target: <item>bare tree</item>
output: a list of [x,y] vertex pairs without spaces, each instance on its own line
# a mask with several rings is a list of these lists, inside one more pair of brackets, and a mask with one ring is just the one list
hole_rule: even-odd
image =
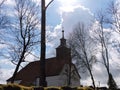
[[[106,29],[104,27],[106,23],[106,16],[104,12],[100,11],[99,12],[97,15],[97,18],[96,18],[98,22],[98,27],[96,31],[96,33],[98,36],[97,40],[99,41],[101,48],[101,54],[103,62],[102,62],[105,67],[107,71],[108,77],[108,83],[109,89],[113,90],[110,88],[112,87],[114,87],[110,85],[113,85],[111,83],[111,79],[113,79],[113,77],[111,73],[110,72],[110,62],[109,64],[110,60],[110,55],[109,57],[110,53],[109,52],[110,40],[111,36],[110,38],[111,34],[111,33],[110,29],[109,31],[106,31]],[[116,87],[118,85],[115,86],[116,88],[114,89],[118,88]]]
[[0,45],[4,46],[5,47],[0,48],[0,56],[3,57],[5,56],[4,51],[5,53],[5,48],[6,44],[5,46],[6,42],[6,40],[7,36],[6,38],[7,34],[6,36],[7,32],[7,31],[9,27],[10,21],[9,22],[9,17],[5,11],[6,10],[5,7],[6,9],[5,4],[6,0],[1,0],[0,3]]
[[1,0],[0,3],[0,9],[4,3],[6,0]]
[[6,0],[2,0],[1,2],[0,0],[0,29],[3,28],[3,27],[5,23],[5,19],[2,13],[3,13],[3,9],[2,11],[3,8],[2,7],[5,1]]
[[[7,16],[5,12],[4,11],[4,4],[6,0],[1,0],[0,3],[0,30],[1,34],[0,32],[0,38],[3,39],[1,38],[5,35],[2,34],[6,33],[3,31],[6,31],[2,29],[6,29],[8,25],[9,21]],[[0,40],[1,41],[3,40]],[[3,42],[0,42],[1,43]]]
[[[120,4],[119,0],[118,2],[114,0],[112,1],[108,4],[108,8],[106,9],[108,14],[108,17],[106,21],[108,25],[109,23],[111,25],[113,30],[120,34]],[[110,18],[111,17],[113,18]]]
[[11,83],[14,83],[16,76],[17,73],[19,69],[20,64],[24,61],[27,55],[29,55],[33,48],[33,46],[40,43],[38,39],[37,38],[38,34],[39,35],[38,25],[40,25],[40,20],[38,14],[39,16],[38,10],[38,6],[33,2],[29,0],[15,0],[15,12],[16,12],[15,17],[16,19],[12,21],[14,21],[12,25],[13,26],[12,30],[15,36],[14,39],[15,39],[13,43],[11,52],[10,54],[12,58],[13,62],[16,61],[18,62],[14,72],[13,77]]
[[72,34],[70,36],[69,41],[68,41],[72,51],[72,55],[73,59],[77,59],[79,61],[77,62],[82,62],[81,64],[87,69],[90,75],[94,89],[95,89],[95,83],[94,78],[92,72],[92,66],[96,61],[95,51],[93,47],[94,47],[93,41],[92,40],[89,35],[89,31],[88,27],[84,26],[86,25],[82,23],[80,23],[74,30]]
[[[117,36],[117,34],[120,35],[120,2],[115,0],[114,0],[112,1],[108,4],[108,8],[106,9],[108,17],[106,21],[106,23],[110,25],[112,30],[113,30],[114,34],[115,32]],[[114,41],[112,42],[115,48],[118,52],[119,54],[120,52],[120,39],[114,39],[116,40],[112,40]],[[112,18],[111,19],[111,17],[112,17]],[[118,36],[118,38],[119,38],[119,37]]]
[[[109,17],[107,19],[107,24],[110,24],[113,31],[114,32],[118,33],[120,36],[120,2],[116,0],[114,0],[110,2],[108,8],[107,7],[107,12]],[[111,89],[112,90],[112,89],[116,89],[117,87],[116,83],[111,73],[110,72],[108,84]],[[117,38],[116,40],[113,40],[112,42],[115,48],[118,52],[119,54],[120,52],[120,42]],[[113,18],[110,18],[111,17]]]

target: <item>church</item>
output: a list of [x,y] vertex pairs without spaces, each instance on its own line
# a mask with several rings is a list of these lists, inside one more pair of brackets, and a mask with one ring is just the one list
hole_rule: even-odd
[[[54,57],[46,59],[46,64],[45,68],[46,72],[46,76],[47,86],[63,86],[68,85],[69,80],[69,78],[71,82],[70,83],[71,86],[80,86],[80,76],[76,67],[72,62],[71,53],[71,49],[67,47],[66,40],[64,37],[64,31],[62,31],[62,38],[60,40],[60,44],[56,49],[56,57]],[[26,86],[32,86],[30,85],[34,86],[32,85],[36,86],[39,86],[39,82],[40,78],[39,77],[41,72],[40,69],[40,61],[34,61],[32,62],[31,62],[19,71],[18,71],[15,79],[15,83]],[[12,79],[12,77],[7,80],[7,83],[10,83]]]

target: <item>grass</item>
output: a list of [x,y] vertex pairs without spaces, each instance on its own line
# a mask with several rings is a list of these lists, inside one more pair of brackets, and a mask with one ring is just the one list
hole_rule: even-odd
[[94,90],[92,88],[88,87],[71,87],[67,86],[61,87],[53,87],[55,86],[48,87],[42,88],[44,87],[28,87],[16,84],[12,84],[2,85],[0,83],[0,90]]

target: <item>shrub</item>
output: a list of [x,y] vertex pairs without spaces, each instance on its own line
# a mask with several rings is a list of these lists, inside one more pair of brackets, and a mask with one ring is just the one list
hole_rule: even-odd
[[0,86],[0,90],[3,90],[2,86]]
[[27,87],[15,84],[10,84],[6,85],[0,85],[0,90],[33,90],[33,88],[31,87]]
[[33,86],[34,90],[44,90],[44,88],[42,87],[34,87]]
[[34,90],[32,87],[28,87],[20,85],[18,85],[21,89],[22,90]]
[[28,87],[16,84],[15,84],[1,85],[0,83],[0,90],[94,90],[90,87],[71,87],[67,86],[59,87],[44,87],[46,88],[42,87]]
[[18,86],[14,85],[4,85],[3,88],[3,90],[20,90],[22,89]]
[[68,86],[65,86],[60,88],[63,90],[74,90],[72,88]]
[[72,88],[72,90],[78,90],[77,87],[73,87],[75,88]]
[[61,90],[60,87],[46,87],[45,90]]
[[92,88],[88,87],[77,87],[77,90],[94,90]]

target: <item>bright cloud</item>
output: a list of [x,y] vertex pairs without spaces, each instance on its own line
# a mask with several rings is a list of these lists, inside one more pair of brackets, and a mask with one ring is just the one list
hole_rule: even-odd
[[12,6],[15,5],[15,1],[13,0],[6,0],[5,4],[8,5]]
[[70,0],[68,3],[68,0],[65,0],[61,1],[63,0],[58,0],[58,3],[59,1],[61,6],[60,9],[62,11],[67,11],[65,12],[73,11],[73,10],[76,6],[76,1],[78,0]]
[[72,31],[76,24],[78,24],[80,22],[86,23],[90,23],[91,21],[92,19],[93,21],[93,13],[87,8],[81,5],[80,1],[78,0],[69,0],[71,1],[65,0],[57,0],[60,6],[58,7],[59,11],[58,13],[61,15],[61,20],[60,24],[61,24],[63,28],[64,26],[64,30],[68,33]]
[[62,15],[62,22],[63,20],[62,24],[64,28],[67,33],[72,31],[75,27],[77,24],[81,22],[86,24],[90,24],[90,23],[93,19],[93,15],[90,11],[90,10],[82,6],[81,6],[74,8],[75,9],[71,12],[63,12]]
[[2,59],[1,61],[0,59],[0,75],[1,73],[0,78],[0,84],[5,84],[7,79],[11,77],[13,73],[15,66],[10,60],[6,59]]
[[10,78],[12,76],[14,69],[0,69],[0,72],[2,72],[0,76],[0,84],[6,84],[6,80]]

